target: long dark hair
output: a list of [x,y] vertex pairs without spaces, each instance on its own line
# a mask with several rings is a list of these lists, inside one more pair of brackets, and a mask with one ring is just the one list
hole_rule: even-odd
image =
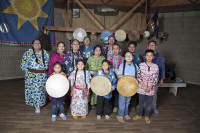
[[[105,59],[102,61],[102,65],[105,61],[110,67],[110,62],[108,60]],[[110,68],[107,69],[110,71]],[[103,70],[102,68],[103,72],[105,71]]]
[[60,43],[64,44],[65,47],[65,43],[63,41],[59,41],[57,44],[57,48],[58,47]]
[[[84,66],[84,78],[86,86],[87,89],[86,76],[86,71]],[[75,80],[73,86],[75,86],[76,80],[78,69],[77,67],[75,74]],[[80,62],[82,62],[85,66],[85,62],[82,60],[78,60],[77,64],[76,65]]]
[[[132,62],[133,63],[135,70],[135,78],[137,78],[137,72],[136,69],[137,71],[136,66],[134,60],[134,56]],[[122,75],[124,75],[126,63],[126,60],[124,58],[123,66],[123,70]],[[129,51],[125,53],[125,56],[128,52],[129,53],[133,56],[131,52],[130,53]]]
[[91,38],[88,36],[87,36],[83,39],[83,43],[87,37],[90,41],[91,44]]
[[[53,67],[54,69],[55,65],[60,65],[61,69],[61,73],[63,70],[63,68],[61,63],[57,61],[57,62],[54,63]],[[54,70],[53,69],[53,71],[54,71]]]
[[[32,42],[33,45],[36,40],[40,41],[41,48],[42,52],[42,60],[45,67],[44,53],[44,51],[42,47],[41,40],[39,39],[34,39]],[[38,59],[35,53],[35,51],[33,47],[32,48],[33,52],[36,59],[36,63],[38,63]]]

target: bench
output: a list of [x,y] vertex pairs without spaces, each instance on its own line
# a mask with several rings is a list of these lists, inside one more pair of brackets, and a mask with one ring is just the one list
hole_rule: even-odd
[[186,83],[180,82],[181,83],[172,81],[166,81],[165,83],[165,80],[162,87],[169,87],[169,92],[173,93],[175,97],[177,95],[178,87],[186,87]]

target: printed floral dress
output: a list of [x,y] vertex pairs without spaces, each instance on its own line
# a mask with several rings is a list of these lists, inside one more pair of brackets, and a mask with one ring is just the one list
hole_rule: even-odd
[[[77,71],[77,76],[76,74],[76,70],[70,74],[69,78],[71,85],[72,88],[73,86],[73,93],[71,105],[71,112],[72,116],[84,116],[88,114],[88,99],[87,92],[90,87],[90,80],[91,78],[88,71],[85,72],[86,76],[84,74],[84,71]],[[75,74],[76,76],[76,83],[75,80]],[[75,85],[74,83],[75,81]],[[86,80],[85,78],[86,77]]]
[[[29,50],[25,52],[23,56],[21,61],[20,66],[23,71],[25,71],[25,103],[28,105],[35,107],[44,106],[46,103],[46,98],[47,94],[45,88],[45,84],[48,77],[48,74],[46,73],[39,73],[29,72],[28,69],[43,70],[47,70],[49,66],[49,55],[47,51],[46,50],[42,50],[44,51],[44,62],[43,64],[42,52],[37,53],[36,51],[34,56],[34,54],[33,49],[29,49]],[[36,61],[36,56],[38,59],[38,64]]]
[[[94,56],[90,57],[87,61],[87,70],[89,70],[92,76],[93,75],[94,75],[93,71],[96,71],[97,69],[97,71],[102,69],[102,61],[106,59],[105,58],[104,56],[97,57]],[[95,93],[91,91],[91,95],[90,93],[91,98],[89,98],[89,100],[91,105],[95,105],[97,102],[97,98]]]

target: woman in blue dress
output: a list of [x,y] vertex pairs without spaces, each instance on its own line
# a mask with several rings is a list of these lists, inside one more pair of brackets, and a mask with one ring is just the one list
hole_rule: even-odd
[[49,55],[47,51],[43,49],[42,48],[41,41],[38,39],[34,40],[33,40],[32,44],[32,48],[31,48],[25,52],[23,56],[21,61],[20,66],[23,71],[25,71],[25,102],[27,105],[35,107],[35,113],[40,113],[40,107],[44,106],[46,104],[46,100],[47,94],[46,95],[45,85],[48,75],[49,59]]

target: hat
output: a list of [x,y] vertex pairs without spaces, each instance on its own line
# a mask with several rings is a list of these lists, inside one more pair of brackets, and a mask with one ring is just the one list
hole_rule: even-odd
[[108,37],[108,41],[112,36],[115,40],[116,39],[114,35],[109,35]]

